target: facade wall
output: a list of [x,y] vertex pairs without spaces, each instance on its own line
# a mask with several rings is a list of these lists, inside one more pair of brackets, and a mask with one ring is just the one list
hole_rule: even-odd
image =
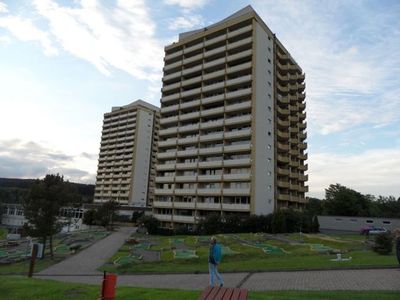
[[253,126],[255,133],[253,136],[255,157],[253,164],[254,172],[254,199],[253,197],[254,208],[253,212],[256,214],[268,214],[274,212],[274,192],[275,188],[274,181],[274,151],[275,147],[274,142],[273,128],[274,112],[273,108],[274,104],[273,98],[274,92],[274,82],[273,78],[274,74],[273,59],[273,39],[258,23],[254,22],[254,35],[255,39],[254,46],[255,50],[254,57],[255,76],[253,81],[255,92],[253,101]]
[[389,230],[392,230],[396,228],[400,228],[400,219],[384,218],[357,217],[339,216],[318,216],[318,220],[320,225],[320,230],[327,230],[348,231],[359,232],[361,228],[365,227],[370,225],[376,227],[383,227]]

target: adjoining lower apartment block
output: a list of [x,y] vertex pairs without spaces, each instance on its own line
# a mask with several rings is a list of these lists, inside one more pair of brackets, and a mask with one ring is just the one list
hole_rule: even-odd
[[125,106],[117,107],[113,107],[111,112],[104,114],[103,128],[96,181],[94,203],[100,203],[113,200],[124,206],[143,208],[149,207],[154,200],[155,168],[158,138],[159,116],[159,108],[141,100],[138,100]]
[[185,226],[190,227],[210,213],[229,214],[269,214],[280,208],[302,209],[306,202],[305,197],[307,177],[303,172],[307,170],[305,106],[305,77],[301,69],[286,49],[252,8],[248,6],[220,22],[202,29],[180,34],[178,41],[165,47],[165,59],[161,104],[161,113],[155,184],[154,216],[166,227]]

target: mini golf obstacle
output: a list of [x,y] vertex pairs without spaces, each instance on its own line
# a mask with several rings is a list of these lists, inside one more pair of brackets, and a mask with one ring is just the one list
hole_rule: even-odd
[[291,253],[287,251],[282,248],[267,244],[263,243],[254,243],[256,244],[248,243],[243,243],[243,245],[244,245],[257,248],[262,250],[264,253],[269,254],[289,254]]
[[146,250],[151,249],[149,248],[153,245],[149,242],[141,242],[137,244],[132,246],[131,249],[137,249]]
[[124,256],[120,257],[115,260],[114,260],[113,264],[119,266],[128,264],[136,262],[138,262],[143,259],[142,258],[141,256],[133,255],[135,254],[131,254],[127,256]]
[[197,236],[197,243],[206,244],[208,244],[210,241],[211,236]]
[[233,250],[228,246],[221,245],[221,249],[222,255],[227,255],[227,256],[231,255],[235,255],[241,253]]
[[340,250],[334,249],[330,247],[326,246],[322,244],[306,244],[309,245],[311,250],[314,251],[321,253],[335,253],[340,252]]
[[198,258],[197,254],[196,256],[196,252],[197,251],[193,250],[178,249],[173,251],[175,260],[176,259],[185,259]]

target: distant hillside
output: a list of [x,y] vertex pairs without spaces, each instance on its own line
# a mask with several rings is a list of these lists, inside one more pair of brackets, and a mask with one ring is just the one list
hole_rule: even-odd
[[[7,203],[20,203],[27,194],[31,186],[32,186],[36,179],[28,179],[6,178],[0,178],[0,202]],[[71,183],[76,187],[79,193],[82,197],[84,203],[89,203],[93,202],[94,192],[95,186],[89,184]]]

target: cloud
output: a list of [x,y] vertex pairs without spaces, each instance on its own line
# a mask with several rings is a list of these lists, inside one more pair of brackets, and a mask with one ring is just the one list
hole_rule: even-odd
[[7,5],[5,3],[1,2],[0,3],[0,13],[7,13],[8,11]]
[[12,41],[11,40],[9,36],[0,36],[0,43],[8,44]]
[[31,20],[27,19],[17,16],[7,16],[3,17],[0,17],[0,28],[5,28],[13,35],[18,39],[25,42],[32,41],[39,42],[43,49],[45,54],[49,56],[58,54],[58,50],[54,46],[50,39],[48,34],[37,27],[35,25]]
[[187,10],[192,10],[197,8],[201,8],[209,2],[209,0],[168,0],[164,0],[164,2],[168,5],[177,5]]
[[91,160],[97,160],[98,156],[98,154],[93,154],[85,152],[82,152],[81,155],[83,158]]
[[113,8],[107,7],[96,1],[79,1],[75,7],[62,6],[52,0],[34,0],[34,6],[38,14],[48,22],[49,31],[65,51],[89,62],[105,75],[110,77],[112,68],[123,70],[136,78],[159,83],[163,62],[163,47],[155,37],[155,24],[150,17],[146,4],[143,0],[118,0]]
[[31,141],[28,142],[17,139],[12,140],[0,140],[0,177],[25,178],[40,178],[50,173],[60,173],[67,179],[74,182],[93,183],[95,179],[95,175],[83,170],[68,166],[74,161],[75,157],[64,153],[47,148],[35,142]]
[[179,30],[186,29],[184,30],[191,29],[197,27],[204,26],[204,19],[199,15],[190,15],[186,16],[182,16],[172,19],[171,20],[168,27],[171,30]]
[[400,70],[400,58],[397,54],[400,44],[400,22],[398,16],[399,4],[389,10],[387,6],[375,6],[370,3],[359,1],[349,4],[345,1],[330,1],[329,3],[317,1],[282,1],[278,3],[274,1],[253,1],[254,7],[282,42],[306,73],[307,111],[310,131],[324,135],[343,132],[356,126],[365,125],[377,126],[392,123],[400,118],[400,78],[392,75]]
[[339,183],[354,189],[364,194],[383,195],[393,195],[396,197],[400,197],[400,190],[399,186],[400,178],[400,147],[393,149],[371,149],[358,154],[344,155],[340,155],[332,152],[314,153],[309,158],[310,189],[309,196],[314,196],[324,198],[324,191],[331,184]]

